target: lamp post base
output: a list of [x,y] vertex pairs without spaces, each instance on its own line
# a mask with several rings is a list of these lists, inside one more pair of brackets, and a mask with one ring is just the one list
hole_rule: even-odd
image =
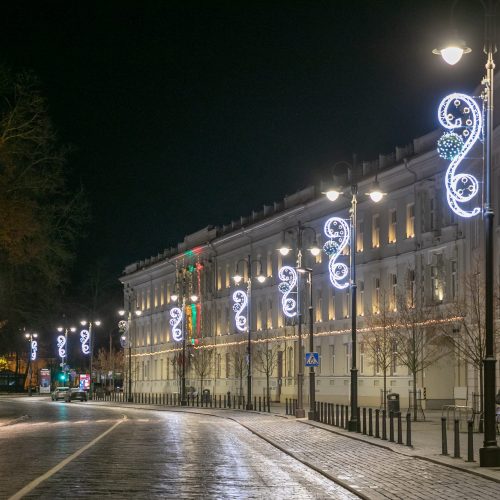
[[180,405],[183,406],[187,406],[188,404],[187,400],[185,399],[181,399]]
[[247,403],[245,408],[247,409],[245,410],[251,410],[249,411],[253,410],[253,404],[251,403]]
[[127,401],[127,402],[131,403],[133,402],[133,398],[132,396],[128,396]]
[[496,446],[491,446],[489,447],[483,447],[479,449],[480,467],[500,467],[500,447]]
[[295,413],[295,417],[298,418],[305,418],[305,410],[302,408],[296,408]]
[[348,431],[353,432],[357,432],[358,428],[358,423],[357,419],[355,420],[351,419],[348,423]]

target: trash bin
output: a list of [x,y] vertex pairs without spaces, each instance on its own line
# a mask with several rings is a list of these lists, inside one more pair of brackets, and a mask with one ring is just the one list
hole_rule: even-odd
[[202,392],[202,402],[205,403],[209,403],[210,401],[210,390],[208,389],[204,389]]
[[400,407],[399,394],[397,393],[391,393],[387,395],[387,411],[390,412],[396,413],[400,411]]

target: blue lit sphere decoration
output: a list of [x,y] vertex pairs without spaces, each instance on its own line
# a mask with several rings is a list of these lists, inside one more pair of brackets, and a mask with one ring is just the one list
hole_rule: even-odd
[[451,160],[458,156],[462,150],[464,146],[464,142],[461,136],[454,132],[450,132],[442,135],[438,142],[438,146],[437,150],[440,157],[447,160]]
[[336,253],[337,249],[338,249],[338,245],[335,241],[329,240],[323,246],[323,251],[329,256],[331,256]]
[[279,291],[284,294],[290,290],[290,286],[289,283],[285,282],[280,282],[278,286]]

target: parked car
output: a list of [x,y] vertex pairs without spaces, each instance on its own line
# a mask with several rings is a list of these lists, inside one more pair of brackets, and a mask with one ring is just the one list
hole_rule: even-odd
[[67,402],[70,402],[74,400],[78,400],[82,402],[87,401],[88,397],[87,393],[85,390],[78,388],[73,388],[68,391],[65,394],[64,400]]
[[52,392],[51,397],[53,401],[61,400],[65,399],[65,394],[69,391],[69,387],[58,387]]

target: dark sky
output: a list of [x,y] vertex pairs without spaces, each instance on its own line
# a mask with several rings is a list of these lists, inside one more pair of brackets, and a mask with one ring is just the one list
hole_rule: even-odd
[[430,53],[447,27],[451,2],[431,0],[343,1],[167,1],[139,0],[3,1],[0,19],[0,59],[16,69],[30,68],[40,76],[60,139],[77,147],[70,160],[72,181],[84,183],[93,206],[93,221],[88,239],[82,243],[82,263],[105,257],[117,275],[130,262],[153,255],[206,225],[226,223],[328,176],[332,164],[356,152],[359,159],[373,159],[435,128],[437,103],[449,91],[471,91],[482,77],[482,14],[479,3],[463,2],[456,19],[475,52],[453,69]]

